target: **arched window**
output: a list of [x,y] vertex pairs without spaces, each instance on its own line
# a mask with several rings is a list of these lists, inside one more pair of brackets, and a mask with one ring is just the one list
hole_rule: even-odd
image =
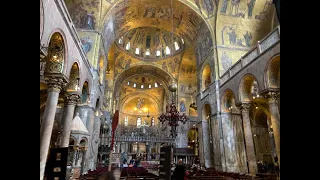
[[127,126],[128,124],[128,117],[126,116],[125,118],[124,125]]
[[151,37],[149,36],[147,36],[146,39],[146,47],[147,49],[150,48]]
[[126,46],[126,50],[129,50],[130,48],[130,42],[128,42]]
[[140,127],[141,125],[142,120],[139,116],[137,119],[137,127]]
[[174,42],[175,50],[179,50],[180,48],[179,44],[176,42]]
[[170,49],[167,45],[165,51],[167,56],[168,55],[172,52],[170,52]]
[[151,119],[151,126],[155,126],[155,121],[153,116]]

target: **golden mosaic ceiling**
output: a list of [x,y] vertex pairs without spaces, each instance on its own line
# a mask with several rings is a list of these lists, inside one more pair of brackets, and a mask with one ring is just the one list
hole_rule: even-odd
[[108,19],[112,17],[114,30],[116,37],[118,37],[122,35],[130,29],[134,29],[140,27],[153,27],[163,29],[169,32],[172,32],[177,35],[184,39],[186,42],[191,44],[193,40],[195,40],[198,31],[202,26],[204,24],[202,18],[194,11],[189,7],[183,3],[178,1],[164,0],[155,1],[145,0],[127,0],[118,3],[108,12],[105,21],[105,26],[108,25]]
[[159,113],[159,107],[154,99],[153,99],[146,95],[146,96],[139,94],[141,95],[137,95],[127,100],[123,105],[122,112],[127,114],[138,115],[147,115],[145,114],[155,115]]
[[[141,27],[151,27],[161,29],[173,33],[184,40],[187,45],[194,47],[194,51],[197,55],[198,65],[202,62],[212,49],[212,47],[217,47],[216,56],[220,74],[221,75],[243,55],[268,33],[277,24],[275,20],[275,9],[272,0],[259,0],[237,1],[223,0],[219,1],[213,0],[76,0],[65,0],[69,12],[73,22],[77,28],[82,30],[78,32],[80,37],[88,37],[93,41],[87,41],[95,44],[98,38],[92,35],[101,31],[103,44],[106,54],[114,42],[128,31]],[[88,59],[91,59],[93,51],[88,48]],[[211,38],[214,33],[215,38],[212,42]]]
[[145,76],[141,75],[137,75],[139,76],[134,76],[130,78],[126,81],[122,82],[128,87],[129,87],[137,89],[141,89],[141,90],[145,89],[162,88],[163,88],[161,82],[156,78],[152,76],[148,75]]
[[[148,114],[151,117],[158,117],[159,113],[162,111],[162,107],[165,90],[163,84],[162,86],[161,81],[157,76],[139,74],[138,75],[134,75],[128,78],[122,82],[120,92],[120,99],[121,119],[127,118],[130,124],[136,124],[137,117],[141,117],[143,120],[147,120]],[[148,123],[152,123],[149,120]]]
[[[135,75],[152,76],[157,77],[157,79],[158,79],[167,86],[173,79],[173,77],[161,68],[153,66],[149,64],[145,64],[141,65],[136,65],[131,67],[127,69],[118,76],[115,82],[115,83],[114,87],[118,88],[122,86],[122,84]],[[119,92],[116,92],[116,94],[119,94]]]
[[141,27],[133,29],[128,31],[117,39],[116,42],[119,48],[131,55],[131,56],[141,60],[148,61],[153,61],[166,58],[177,54],[183,51],[184,47],[184,41],[178,36],[170,32],[158,28],[150,27]]

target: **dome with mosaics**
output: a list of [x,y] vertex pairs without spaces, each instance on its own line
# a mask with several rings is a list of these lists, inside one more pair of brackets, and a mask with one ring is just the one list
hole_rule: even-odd
[[154,61],[176,55],[183,51],[184,47],[184,40],[178,36],[172,33],[162,29],[150,27],[140,27],[138,28],[132,29],[128,31],[116,40],[116,44],[123,50],[127,52],[132,56],[141,60],[150,61]]

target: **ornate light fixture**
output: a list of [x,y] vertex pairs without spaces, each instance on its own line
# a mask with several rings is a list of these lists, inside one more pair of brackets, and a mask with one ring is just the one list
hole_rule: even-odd
[[175,93],[177,89],[177,83],[176,85],[173,81],[169,86],[169,89],[172,93],[172,101],[170,105],[167,105],[166,110],[166,112],[161,114],[158,118],[162,124],[166,121],[168,121],[168,125],[171,126],[170,134],[174,139],[177,135],[177,127],[180,120],[184,125],[188,119],[188,117],[184,114],[186,113],[180,114],[180,113],[177,109],[175,102]]

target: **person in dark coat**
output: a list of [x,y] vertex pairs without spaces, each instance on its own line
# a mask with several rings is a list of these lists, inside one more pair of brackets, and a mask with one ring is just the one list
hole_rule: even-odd
[[178,163],[174,171],[174,175],[173,173],[175,180],[184,180],[185,172],[186,171],[185,167],[182,163],[182,159],[181,158],[178,162]]

